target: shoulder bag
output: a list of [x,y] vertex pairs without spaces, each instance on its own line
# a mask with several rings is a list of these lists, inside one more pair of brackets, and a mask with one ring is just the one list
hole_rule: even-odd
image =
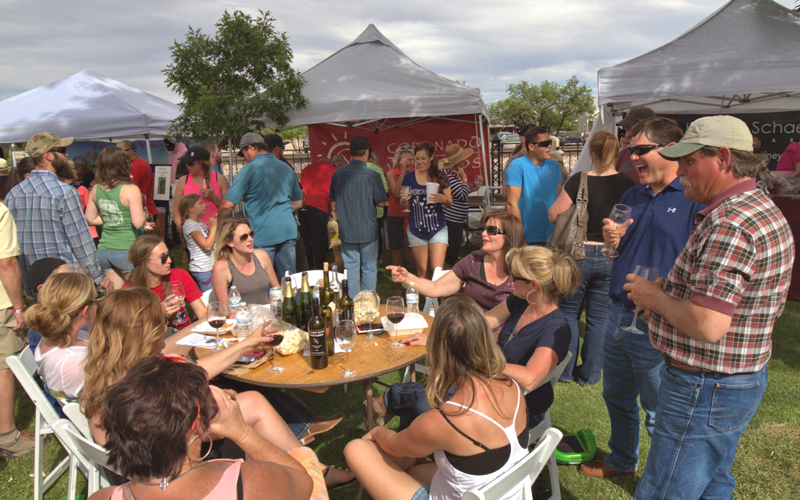
[[587,177],[586,172],[581,172],[580,186],[574,203],[566,210],[557,216],[554,229],[545,246],[552,250],[558,249],[566,253],[577,261],[582,260],[585,256],[585,249],[584,245],[588,220],[588,200]]

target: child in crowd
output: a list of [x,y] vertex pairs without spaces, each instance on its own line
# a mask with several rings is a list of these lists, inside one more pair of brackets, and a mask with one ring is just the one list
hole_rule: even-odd
[[201,292],[205,292],[212,288],[212,270],[214,262],[213,251],[217,222],[217,217],[208,218],[209,225],[198,219],[206,213],[206,207],[201,197],[196,194],[189,194],[182,197],[179,204],[179,212],[183,221],[182,230],[185,243],[190,256],[189,267],[190,274],[196,282]]

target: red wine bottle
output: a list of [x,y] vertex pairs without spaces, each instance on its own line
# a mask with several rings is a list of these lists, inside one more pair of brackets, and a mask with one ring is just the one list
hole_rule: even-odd
[[328,365],[327,341],[325,323],[323,319],[320,315],[320,309],[319,298],[313,298],[312,303],[312,316],[307,325],[308,331],[311,361],[311,367],[316,370],[325,369]]

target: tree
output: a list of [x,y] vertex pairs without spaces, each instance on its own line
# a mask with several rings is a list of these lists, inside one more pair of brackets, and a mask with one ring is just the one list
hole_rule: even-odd
[[282,126],[288,122],[288,111],[305,107],[307,101],[301,91],[305,81],[290,65],[293,57],[286,34],[275,31],[269,12],[259,11],[260,15],[257,19],[237,10],[231,14],[226,10],[216,25],[216,34],[213,38],[190,26],[185,42],[175,42],[171,48],[172,63],[163,71],[168,86],[183,98],[180,115],[173,121],[170,132],[178,137],[187,137],[198,140],[212,138],[217,142],[229,140],[236,142],[244,133],[265,127],[264,120],[271,120]]
[[577,128],[576,120],[581,113],[592,113],[595,107],[591,88],[586,85],[580,85],[576,76],[572,76],[564,85],[545,80],[538,85],[532,85],[526,81],[509,85],[507,89],[509,97],[490,104],[490,115],[494,123],[512,124],[517,127],[531,124],[540,126],[553,133],[559,130],[569,130]]
[[275,128],[276,129],[266,128],[259,132],[263,135],[274,133],[280,135],[284,141],[291,141],[293,147],[296,152],[302,150],[303,141],[304,137],[308,135],[308,126],[301,126],[299,127],[294,127],[285,129]]

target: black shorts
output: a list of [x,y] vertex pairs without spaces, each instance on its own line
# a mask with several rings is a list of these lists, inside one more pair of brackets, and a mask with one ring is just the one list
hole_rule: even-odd
[[394,250],[402,250],[405,246],[404,237],[405,239],[404,223],[406,219],[405,217],[396,217],[388,216],[387,223],[387,228],[389,244],[389,249]]

